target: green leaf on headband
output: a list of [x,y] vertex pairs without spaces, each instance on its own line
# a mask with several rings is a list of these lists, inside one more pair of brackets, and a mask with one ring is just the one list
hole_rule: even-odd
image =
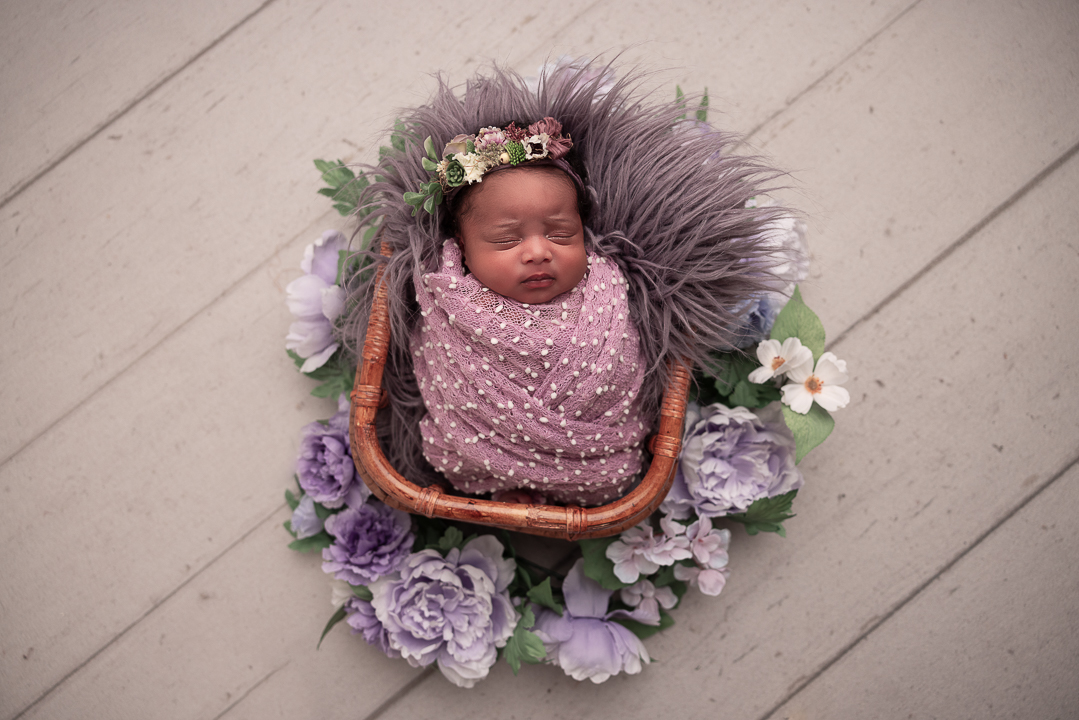
[[423,166],[426,171],[431,172],[435,172],[437,169],[437,164],[433,161],[426,157],[423,157],[421,160]]
[[707,122],[707,116],[709,103],[709,99],[707,87],[705,87],[704,94],[700,102],[699,107],[696,112],[696,119],[701,122]]
[[428,157],[433,161],[438,162],[440,158],[436,154],[432,138],[429,135],[424,141],[424,148],[427,153]]
[[427,197],[423,205],[423,209],[429,214],[434,214],[434,195]]
[[789,337],[796,337],[800,339],[801,343],[813,352],[814,363],[825,350],[825,333],[823,325],[817,315],[804,304],[799,289],[796,285],[793,295],[777,316],[770,335],[771,339],[782,342]]
[[809,412],[804,415],[795,412],[784,404],[782,408],[784,420],[794,436],[796,447],[796,465],[804,456],[828,437],[834,426],[834,420],[829,412],[814,402],[811,406]]
[[326,625],[315,649],[319,649],[322,641],[332,628],[341,621],[345,619],[347,613],[343,606],[335,612]]
[[409,192],[405,192],[402,197],[406,203],[417,207],[421,205],[425,197],[425,193]]
[[760,532],[775,532],[782,537],[786,536],[782,523],[786,520],[796,516],[790,512],[793,501],[797,494],[797,489],[785,494],[768,498],[761,498],[750,505],[743,513],[727,515],[726,518],[744,524],[748,534],[754,535]]

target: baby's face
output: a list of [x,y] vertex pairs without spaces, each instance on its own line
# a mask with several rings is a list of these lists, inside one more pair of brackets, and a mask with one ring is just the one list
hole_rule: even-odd
[[576,195],[572,181],[561,171],[551,168],[521,168],[492,174],[471,192],[464,214],[459,219],[460,237],[467,266],[476,279],[494,292],[523,303],[542,304],[575,287],[584,276],[587,269],[583,225],[577,209]]

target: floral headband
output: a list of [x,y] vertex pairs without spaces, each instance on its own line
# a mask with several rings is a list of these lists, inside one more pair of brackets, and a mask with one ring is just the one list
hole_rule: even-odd
[[576,183],[581,184],[577,176],[562,159],[574,145],[568,133],[563,136],[561,123],[553,118],[547,117],[523,129],[511,123],[504,128],[483,127],[474,135],[457,135],[445,146],[441,161],[435,153],[432,140],[429,136],[423,144],[428,155],[422,159],[424,168],[437,176],[430,182],[420,185],[422,192],[404,192],[404,202],[414,206],[413,216],[422,208],[430,214],[453,190],[463,185],[481,181],[485,172],[505,166],[513,166],[536,160],[548,160],[569,173]]

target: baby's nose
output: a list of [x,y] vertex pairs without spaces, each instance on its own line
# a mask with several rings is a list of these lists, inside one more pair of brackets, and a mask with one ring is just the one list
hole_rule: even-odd
[[523,245],[522,259],[526,262],[539,262],[553,257],[550,246],[550,242],[545,236],[539,235],[535,235],[524,238]]

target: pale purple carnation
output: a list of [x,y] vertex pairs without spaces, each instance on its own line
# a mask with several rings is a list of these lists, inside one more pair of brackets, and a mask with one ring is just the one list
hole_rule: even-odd
[[375,499],[358,508],[348,508],[326,519],[324,528],[334,539],[333,545],[323,549],[323,571],[353,585],[366,585],[398,569],[409,554],[414,538],[411,529],[411,518],[407,513],[391,508]]
[[296,533],[297,539],[302,539],[316,535],[323,530],[323,523],[316,513],[313,497],[304,493],[294,511],[290,520],[292,531]]
[[340,231],[330,230],[323,233],[322,237],[306,247],[301,267],[305,274],[286,285],[287,303],[291,313],[298,319],[290,325],[285,348],[295,351],[304,361],[300,372],[309,373],[322,366],[339,347],[333,333],[334,322],[344,309],[344,291],[336,282],[340,252],[348,249],[348,239]]
[[477,152],[482,150],[490,145],[504,145],[506,141],[505,133],[497,127],[483,127],[477,133],[475,143],[475,148]]
[[349,400],[347,395],[342,394],[338,401],[338,412],[325,422],[313,422],[304,427],[297,464],[297,473],[300,487],[317,502],[328,508],[338,508],[347,503],[351,507],[359,507],[370,495],[370,491],[358,476],[351,454],[349,439]]
[[632,631],[612,620],[616,617],[629,617],[625,610],[607,613],[611,590],[606,590],[583,573],[583,560],[578,560],[567,575],[563,588],[565,607],[561,616],[546,608],[540,608],[533,630],[544,644],[549,662],[556,664],[568,675],[578,681],[588,679],[598,684],[619,673],[636,674],[650,661],[648,653],[640,639]]
[[623,532],[619,539],[609,545],[606,550],[606,555],[614,564],[614,572],[620,581],[627,583],[634,583],[642,576],[646,576],[656,572],[662,566],[672,565],[679,560],[690,558],[689,541],[684,535],[685,527],[668,519],[664,518],[661,522],[662,531],[657,537],[652,526],[646,522],[633,527]]
[[497,659],[497,648],[503,647],[514,632],[518,616],[506,589],[516,573],[516,561],[503,557],[503,546],[491,535],[481,535],[460,549],[452,548],[444,559],[436,550],[424,550],[410,555],[398,572],[370,585],[377,618],[386,629],[390,646],[415,667],[437,663],[444,676],[459,687],[471,687],[486,676]]
[[702,408],[691,402],[686,411],[686,427],[681,455],[671,490],[661,507],[662,511],[680,518],[688,517],[693,512],[702,517],[713,517],[742,512],[758,499],[777,496],[802,487],[803,476],[795,465],[795,442],[775,403],[756,414],[742,407],[728,408],[718,403]]
[[391,647],[388,634],[377,618],[374,607],[368,602],[354,596],[346,601],[344,607],[346,611],[346,621],[352,629],[353,634],[362,634],[367,644],[376,646],[391,658],[400,658],[400,653]]

